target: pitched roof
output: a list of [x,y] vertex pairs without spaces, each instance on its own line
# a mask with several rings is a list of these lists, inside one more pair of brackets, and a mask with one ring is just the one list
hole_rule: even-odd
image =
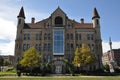
[[21,17],[25,18],[25,16],[23,6],[20,11],[18,16],[16,17]]
[[22,28],[27,29],[31,29],[29,25],[25,23],[24,22],[24,27]]
[[93,15],[92,19],[96,18],[100,18],[99,14],[98,13],[96,8],[94,8]]
[[51,14],[53,14],[60,11],[61,12],[66,15],[66,14],[58,5],[58,8]]

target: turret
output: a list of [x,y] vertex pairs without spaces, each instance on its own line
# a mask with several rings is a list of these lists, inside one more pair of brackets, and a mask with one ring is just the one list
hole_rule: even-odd
[[100,17],[98,13],[96,8],[94,8],[93,13],[93,15],[92,20],[94,29],[96,27],[100,27],[100,20],[99,22]]
[[[24,26],[25,22],[25,16],[23,6],[20,10],[19,15],[16,17],[18,18],[17,31],[15,43],[15,57],[16,55],[15,59],[16,63],[20,60],[21,56],[22,52],[21,54],[22,50],[22,43],[21,45],[22,41],[22,36],[23,38],[22,34],[22,30]],[[15,65],[16,65],[16,64],[15,63]]]
[[25,16],[23,6],[20,10],[18,17],[17,15],[18,20],[17,29],[17,34],[16,39],[20,39],[21,37],[21,32],[24,26],[25,20]]
[[25,23],[25,16],[23,6],[20,11],[18,17],[17,15],[18,21],[18,25]]
[[92,21],[93,23],[93,27],[95,31],[95,40],[96,52],[95,50],[97,60],[98,68],[98,69],[102,69],[103,65],[102,64],[102,58],[101,60],[102,54],[102,42],[100,28],[100,19],[99,21],[100,17],[98,13],[96,8],[94,8],[93,13]]

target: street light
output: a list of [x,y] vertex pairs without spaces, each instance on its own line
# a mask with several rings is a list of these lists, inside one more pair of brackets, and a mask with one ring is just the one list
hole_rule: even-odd
[[78,72],[80,72],[80,63],[78,63]]

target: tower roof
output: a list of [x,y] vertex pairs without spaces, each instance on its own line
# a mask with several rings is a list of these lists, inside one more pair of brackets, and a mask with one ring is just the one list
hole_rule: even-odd
[[92,19],[96,18],[100,18],[99,14],[98,13],[96,8],[94,8],[93,15]]
[[25,16],[23,6],[20,11],[18,16],[16,17],[21,17],[25,18]]

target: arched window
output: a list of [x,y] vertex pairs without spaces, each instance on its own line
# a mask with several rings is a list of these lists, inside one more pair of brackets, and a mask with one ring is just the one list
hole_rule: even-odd
[[55,26],[58,27],[63,26],[63,19],[59,16],[55,18]]

